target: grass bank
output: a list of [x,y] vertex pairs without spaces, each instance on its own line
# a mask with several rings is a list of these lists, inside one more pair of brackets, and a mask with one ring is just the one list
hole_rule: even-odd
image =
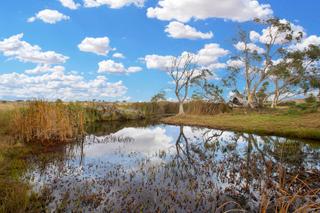
[[162,119],[163,123],[178,125],[186,125],[207,127],[216,129],[250,133],[265,135],[274,135],[295,138],[305,139],[320,140],[320,112],[313,113],[291,114],[283,112],[270,112],[266,113],[256,112],[250,112],[248,113],[234,113],[220,114],[212,116],[196,116],[192,115],[180,116],[175,116]]

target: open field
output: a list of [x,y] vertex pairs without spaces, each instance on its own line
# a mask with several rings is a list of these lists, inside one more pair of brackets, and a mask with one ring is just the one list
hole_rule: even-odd
[[320,140],[320,113],[293,114],[293,115],[282,112],[264,113],[252,112],[247,114],[235,114],[231,113],[214,115],[215,116],[195,116],[191,115],[181,116],[176,116],[162,119],[162,121],[169,124],[187,125],[207,127],[224,130],[228,130],[266,135],[274,135],[295,138],[307,139]]

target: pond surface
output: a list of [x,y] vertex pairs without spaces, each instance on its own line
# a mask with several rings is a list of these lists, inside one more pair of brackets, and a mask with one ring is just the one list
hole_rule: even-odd
[[[313,189],[319,189],[320,151],[318,144],[277,137],[262,136],[209,129],[184,126],[175,126],[145,122],[139,123],[113,123],[108,124],[98,124],[88,129],[90,133],[82,142],[62,146],[30,158],[31,168],[24,178],[32,184],[36,192],[46,193],[48,207],[49,211],[61,210],[69,212],[79,210],[87,212],[169,212],[222,212],[232,209],[241,209],[251,212],[258,212],[263,202],[268,201],[268,209],[275,208],[279,192],[286,195],[280,199],[289,199],[288,194],[301,190],[301,183],[294,178],[298,175],[305,184],[302,188]],[[294,209],[307,199],[313,202],[320,201],[319,192],[311,195],[307,194],[290,207]]]

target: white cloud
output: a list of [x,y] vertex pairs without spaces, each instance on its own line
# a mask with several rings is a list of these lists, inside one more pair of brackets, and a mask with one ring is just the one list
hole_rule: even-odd
[[[207,44],[201,49],[196,53],[189,53],[193,55],[195,61],[198,65],[204,67],[202,68],[215,69],[216,69],[224,67],[226,66],[224,64],[219,62],[219,58],[220,58],[229,54],[229,51],[222,48],[221,48],[219,44],[213,43],[209,43],[211,44]],[[166,56],[157,55],[153,54],[155,55],[146,55],[144,59],[147,68],[150,69],[156,69],[165,70],[172,65],[172,59],[176,57],[168,55]],[[178,57],[182,57],[188,53],[189,52],[184,52]]]
[[63,6],[73,10],[78,9],[81,5],[78,3],[77,3],[73,0],[59,0],[60,2]]
[[[283,44],[288,43],[287,34],[289,33],[279,33],[279,31],[278,27],[273,26],[262,30],[262,32],[260,35],[258,32],[252,31],[250,33],[250,40],[253,42],[259,42],[264,44],[269,43],[274,39],[275,39],[275,44]],[[291,28],[293,36],[293,38],[295,38],[299,37],[302,32],[303,36],[306,35],[304,28],[302,26],[296,25],[284,19],[281,19],[279,22],[282,24],[289,24]]]
[[113,60],[103,60],[105,61],[101,61],[98,65],[99,65],[98,73],[133,73],[142,71],[142,68],[140,67],[131,67],[127,68],[121,63],[114,62]]
[[86,52],[94,53],[98,55],[101,55],[106,56],[112,48],[108,45],[110,45],[110,41],[108,37],[104,37],[98,38],[86,37],[78,46],[78,47],[81,51]]
[[191,0],[177,1],[179,0],[160,0],[157,7],[153,8],[148,8],[147,13],[148,18],[156,18],[162,20],[177,20],[181,22],[187,22],[193,19],[198,19],[203,20],[209,18],[219,18],[232,20],[241,22],[251,20],[255,18],[263,18],[270,17],[273,13],[270,4],[261,4],[256,0]]
[[112,57],[114,58],[118,58],[122,59],[126,57],[121,53],[114,53]]
[[149,69],[157,69],[164,70],[172,65],[172,61],[174,57],[175,56],[164,56],[158,55],[152,54],[154,55],[146,55],[144,59],[145,63],[146,63],[146,67]]
[[46,23],[53,24],[54,24],[63,20],[69,20],[70,18],[70,17],[63,14],[56,10],[55,10],[46,9],[39,12],[34,16],[29,18],[27,21],[29,22],[33,22],[37,20],[41,20]]
[[227,55],[228,53],[229,55],[229,51],[222,48],[221,48],[219,44],[213,43],[209,43],[211,44],[207,44],[200,50],[199,50],[196,56],[197,59],[199,64],[205,66],[211,65],[217,63],[217,62],[219,58]]
[[309,46],[311,45],[320,46],[320,37],[316,36],[317,35],[314,35],[310,36],[306,38],[305,38],[300,42],[296,43],[296,44],[289,47],[290,50],[297,50],[302,51],[308,49]]
[[240,68],[244,67],[245,64],[244,63],[242,60],[228,60],[226,64],[227,64],[227,66],[236,68]]
[[[248,43],[247,45],[247,49],[248,49],[253,52],[255,51],[260,54],[262,54],[266,51],[264,49],[260,47],[253,43]],[[240,51],[244,51],[246,47],[246,44],[243,42],[238,42],[238,43],[234,45],[236,49]]]
[[128,73],[132,73],[141,72],[142,70],[142,68],[137,66],[130,66],[132,67],[128,67],[127,71]]
[[175,21],[171,22],[166,27],[165,32],[167,32],[169,37],[180,39],[182,38],[189,39],[209,39],[213,38],[213,33],[211,32],[205,33],[197,31],[196,29],[188,25]]
[[108,72],[113,73],[122,73],[126,72],[126,70],[123,64],[114,62],[115,61],[109,60],[105,60],[107,61],[101,61],[99,64],[99,68],[98,73]]
[[21,33],[10,37],[0,41],[0,50],[4,55],[8,57],[15,58],[23,62],[30,62],[38,64],[61,64],[66,62],[69,58],[69,57],[63,55],[55,52],[53,51],[48,51],[44,52],[40,47],[36,45],[32,45],[22,40],[24,34]]
[[84,6],[87,7],[99,7],[105,5],[113,9],[118,9],[123,7],[126,6],[132,5],[132,4],[138,7],[143,7],[144,5],[145,0],[84,0]]
[[61,66],[53,66],[45,64],[41,65],[38,65],[33,69],[26,70],[25,73],[30,74],[40,74],[50,72],[61,72],[65,71],[65,67]]
[[38,98],[53,100],[57,99],[70,100],[82,100],[103,99],[116,98],[124,96],[128,90],[121,81],[113,83],[108,82],[107,78],[103,76],[98,76],[92,80],[86,80],[83,76],[74,74],[69,74],[62,71],[56,71],[39,75],[33,76],[26,74],[12,73],[0,75],[0,97],[3,99],[27,99]]

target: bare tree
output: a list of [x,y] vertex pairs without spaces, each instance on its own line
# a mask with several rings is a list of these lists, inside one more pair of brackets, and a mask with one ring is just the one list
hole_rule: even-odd
[[186,53],[179,57],[173,57],[172,59],[172,63],[171,65],[167,70],[169,74],[173,80],[175,85],[175,87],[174,91],[179,103],[179,115],[183,115],[185,114],[184,109],[184,104],[186,100],[188,97],[190,88],[194,83],[199,81],[200,79],[204,79],[210,74],[212,74],[207,70],[202,70],[198,67],[197,62],[194,55],[190,53]]

